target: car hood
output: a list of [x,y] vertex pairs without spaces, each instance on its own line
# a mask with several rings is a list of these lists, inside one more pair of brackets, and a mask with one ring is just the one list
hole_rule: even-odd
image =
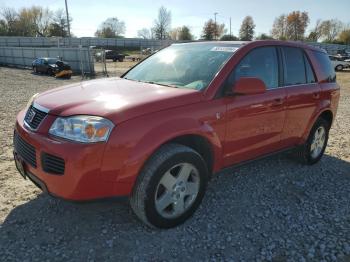
[[133,81],[120,78],[108,78],[96,80],[86,81],[57,88],[42,93],[35,98],[36,103],[48,109],[50,114],[63,116],[80,115],[95,115],[105,117],[117,123],[145,114],[193,103],[199,102],[202,96],[201,92],[195,90],[175,88]]

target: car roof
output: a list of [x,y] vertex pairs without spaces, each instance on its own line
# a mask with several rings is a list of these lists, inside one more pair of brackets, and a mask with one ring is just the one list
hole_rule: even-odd
[[323,49],[300,42],[294,41],[269,40],[265,40],[245,41],[203,41],[199,40],[199,41],[188,42],[182,43],[177,43],[174,45],[185,44],[193,45],[198,44],[206,44],[225,45],[229,45],[237,47],[241,47],[245,45],[258,45],[256,46],[273,45],[284,46],[297,47],[316,51],[325,53],[327,52]]

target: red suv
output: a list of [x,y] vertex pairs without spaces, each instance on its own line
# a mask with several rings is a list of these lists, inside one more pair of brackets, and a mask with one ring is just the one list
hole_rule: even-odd
[[129,196],[131,207],[139,218],[147,225],[164,228],[173,227],[183,222],[194,213],[203,198],[208,180],[212,174],[232,165],[292,148],[298,149],[300,158],[307,164],[313,164],[320,160],[326,147],[329,131],[337,110],[339,91],[334,70],[326,53],[319,49],[298,43],[274,41],[245,42],[203,42],[175,44],[158,52],[129,70],[120,78],[108,78],[77,83],[47,91],[32,98],[26,108],[18,114],[14,134],[14,154],[17,167],[22,175],[51,195],[71,200],[85,200],[117,196]]

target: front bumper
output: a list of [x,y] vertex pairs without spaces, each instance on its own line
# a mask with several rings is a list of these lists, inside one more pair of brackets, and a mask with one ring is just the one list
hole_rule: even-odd
[[[27,177],[43,190],[54,196],[69,200],[89,200],[101,198],[120,196],[124,196],[129,194],[121,185],[114,181],[104,179],[103,173],[101,170],[106,143],[99,143],[89,144],[75,143],[52,137],[48,133],[49,128],[55,119],[54,116],[48,115],[36,132],[31,131],[24,126],[24,118],[25,112],[21,111],[17,116],[15,128],[15,132],[21,139],[21,141],[31,146],[35,149],[35,165],[30,161],[23,161],[23,166]],[[64,160],[64,174],[55,174],[51,172],[45,172],[44,164],[44,156],[48,154],[55,156]],[[25,151],[19,152],[15,147],[14,153],[19,155],[23,159],[21,155]]]

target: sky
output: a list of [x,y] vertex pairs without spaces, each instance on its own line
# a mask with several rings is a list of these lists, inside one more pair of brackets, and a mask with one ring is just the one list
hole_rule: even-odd
[[[251,0],[247,1],[225,0],[208,0],[204,1],[196,0],[179,0],[175,1],[155,0],[150,1],[148,0],[97,0],[93,1],[87,0],[67,0],[70,15],[73,19],[71,26],[71,30],[74,35],[78,37],[93,36],[99,25],[108,17],[116,17],[125,22],[126,27],[125,37],[136,37],[139,29],[152,27],[155,18],[157,17],[158,9],[162,5],[172,12],[172,28],[188,25],[194,35],[199,39],[204,23],[210,18],[214,19],[214,12],[218,12],[217,19],[217,23],[224,23],[229,30],[229,19],[232,18],[232,34],[237,35],[243,18],[248,15],[252,16],[256,25],[255,31],[257,35],[261,33],[269,33],[275,17],[296,10],[309,12],[310,20],[309,31],[313,26],[317,19],[329,19],[336,18],[350,25],[350,0],[268,0]],[[65,8],[64,0],[0,0],[0,8],[5,7],[12,7],[16,9],[36,5],[47,7],[52,10]]]

